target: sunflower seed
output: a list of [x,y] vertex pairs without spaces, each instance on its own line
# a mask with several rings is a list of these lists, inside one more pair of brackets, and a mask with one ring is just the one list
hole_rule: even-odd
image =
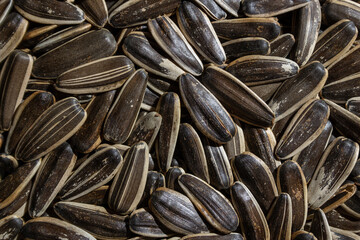
[[352,197],[342,204],[340,208],[346,213],[345,215],[353,219],[360,220],[360,211],[359,207],[360,199],[360,192],[358,189]]
[[19,217],[23,217],[27,212],[27,204],[28,198],[30,194],[32,184],[31,181],[23,188],[23,190],[17,193],[16,194],[15,198],[11,201],[11,203],[6,206],[2,208],[0,208],[0,219],[13,214]]
[[309,0],[302,0],[288,1],[290,0],[285,1],[277,2],[266,0],[259,1],[249,0],[244,0],[242,3],[242,8],[245,14],[249,17],[270,17],[275,16],[295,10],[301,8],[305,6],[309,3]]
[[15,9],[21,14],[31,21],[43,24],[79,24],[85,20],[83,11],[76,6],[68,2],[64,1],[42,0],[14,0],[15,5]]
[[[145,93],[143,101],[141,104],[141,109],[148,112],[157,110],[156,109],[156,107],[160,97],[155,93],[148,88],[146,88],[145,91]],[[140,115],[139,116],[140,118]]]
[[316,169],[312,179],[309,184],[308,188],[309,200],[309,204],[312,209],[315,209],[319,207],[329,199],[333,195],[343,182],[349,175],[351,171],[355,165],[358,155],[359,149],[359,145],[351,140],[344,137],[338,137],[327,147]]
[[312,221],[310,230],[318,240],[330,240],[332,239],[331,234],[330,227],[328,223],[327,219],[324,213],[321,209],[319,209],[314,213],[314,217]]
[[116,52],[116,42],[114,37],[107,29],[101,29],[90,31],[79,36],[40,56],[34,63],[33,71],[32,73],[35,78],[56,79],[61,74],[77,66],[110,56]]
[[143,69],[139,69],[128,79],[122,88],[120,92],[112,106],[105,120],[103,130],[103,135],[105,139],[111,142],[116,143],[124,143],[130,135],[135,123],[140,110],[141,103],[144,97],[147,82],[148,78],[147,72]]
[[183,1],[178,9],[177,14],[177,18],[178,24],[182,32],[191,45],[208,61],[219,65],[223,64],[226,60],[226,56],[224,50],[210,21],[206,14],[202,12],[199,8],[192,3],[188,1]]
[[331,231],[331,233],[332,239],[337,240],[359,240],[359,235],[356,234],[349,231],[344,230],[332,227],[330,227]]
[[13,0],[5,0],[0,3],[0,25],[2,24],[6,17],[9,13],[13,6]]
[[199,6],[208,16],[214,20],[217,20],[226,18],[227,16],[226,12],[215,2],[217,1],[209,0],[194,0],[193,2]]
[[20,231],[24,223],[23,219],[22,219],[17,216],[13,215],[10,215],[2,219],[0,219],[0,238],[4,240],[9,240],[16,239],[16,237]]
[[332,24],[340,20],[344,19],[348,19],[354,22],[357,27],[359,27],[360,25],[360,20],[359,16],[360,12],[360,6],[358,1],[340,0],[330,0],[332,1],[327,1],[323,4],[322,8],[323,16],[323,22],[327,24],[327,25]]
[[339,230],[341,230],[355,232],[360,232],[360,223],[359,221],[355,221],[348,219],[343,216],[337,211],[339,209],[335,209],[327,213],[326,216],[328,220],[329,226],[330,224],[330,229],[333,231],[332,227],[339,228]]
[[241,57],[248,55],[268,55],[270,52],[270,44],[266,39],[258,37],[246,37],[244,38],[240,38],[228,41],[223,43],[222,45],[227,56],[228,60],[234,60]]
[[63,186],[66,180],[69,176],[75,164],[76,156],[68,143],[64,143],[55,149],[43,158],[42,163],[37,173],[32,189],[29,200],[29,205],[28,209],[30,217],[34,218],[40,216],[44,213],[56,196]]
[[8,175],[15,171],[15,170],[18,166],[19,165],[17,160],[12,156],[7,154],[0,154],[0,181],[6,177]]
[[154,171],[148,171],[146,180],[146,184],[139,204],[141,205],[148,206],[148,202],[151,195],[156,189],[161,187],[165,187],[165,179],[164,175],[158,172]]
[[60,192],[59,195],[63,200],[71,200],[82,196],[103,185],[110,181],[115,175],[123,164],[122,158],[118,150],[113,147],[107,147],[97,152],[92,155],[75,170],[69,178],[68,178]]
[[105,0],[84,0],[79,2],[78,1],[79,7],[84,11],[86,15],[85,16],[88,21],[97,27],[105,27],[103,26],[107,23],[108,17],[108,8],[107,8]]
[[179,176],[186,173],[185,172],[184,169],[180,167],[172,167],[168,169],[165,175],[166,183],[166,187],[177,191],[180,192],[182,192],[182,190],[177,181]]
[[292,240],[318,240],[314,235],[313,233],[304,231],[302,230],[300,230],[292,234]]
[[245,151],[245,141],[244,134],[242,128],[236,123],[236,119],[235,121],[237,130],[235,136],[228,142],[223,145],[229,160]]
[[29,29],[26,32],[19,47],[24,48],[32,48],[38,44],[41,41],[51,35],[57,31],[61,28],[59,25],[42,25],[44,26],[40,26]]
[[189,113],[197,128],[207,137],[213,141],[221,144],[231,140],[231,138],[236,134],[236,127],[229,114],[216,98],[209,90],[190,74],[185,74],[180,76],[179,81],[180,91],[182,99]]
[[156,77],[150,76],[149,77],[148,86],[151,90],[160,95],[162,95],[166,92],[179,92],[179,87],[177,82],[173,81],[168,81],[164,79],[154,78]]
[[198,234],[190,234],[180,239],[183,240],[244,240],[243,236],[241,234],[237,233],[232,233],[225,235],[220,235],[213,233],[202,233]]
[[155,218],[163,224],[169,229],[177,233],[184,234],[201,233],[205,233],[209,231],[205,224],[201,218],[198,214],[194,206],[188,198],[184,195],[173,190],[166,188],[158,188],[152,195],[149,201],[149,206]]
[[271,52],[268,54],[271,56],[276,56],[285,58],[290,52],[295,43],[295,39],[293,35],[291,34],[283,34],[281,35],[272,41],[270,42],[270,46]]
[[338,104],[345,104],[349,98],[360,96],[360,93],[358,88],[356,87],[359,85],[360,79],[360,74],[354,74],[340,80],[338,80],[324,86],[321,92],[321,96]]

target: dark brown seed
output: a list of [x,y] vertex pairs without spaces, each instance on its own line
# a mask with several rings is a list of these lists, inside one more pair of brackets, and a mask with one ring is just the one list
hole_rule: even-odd
[[217,20],[226,18],[227,16],[226,12],[215,2],[217,1],[209,0],[194,0],[195,4],[197,4],[208,16],[214,20]]
[[236,19],[228,19],[220,20],[212,22],[212,24],[217,34],[220,38],[228,40],[240,38],[251,37],[260,37],[264,38],[268,40],[272,40],[280,35],[280,29],[281,29],[280,25],[275,18],[238,18]]
[[122,164],[121,168],[117,173],[113,181],[109,191],[108,204],[111,209],[115,211],[119,214],[126,215],[135,210],[140,201],[143,194],[145,188],[148,170],[149,162],[149,151],[148,147],[146,143],[141,141],[131,147],[127,152],[124,159],[124,163]]
[[181,240],[244,240],[243,236],[241,234],[237,233],[232,233],[225,235],[220,235],[213,233],[203,233],[199,234],[191,234],[181,238]]
[[[338,104],[345,104],[349,98],[360,96],[360,93],[358,88],[360,81],[360,74],[354,74],[347,77],[333,82],[324,86],[321,92],[321,96]],[[340,71],[346,71],[344,69]]]
[[341,209],[346,213],[344,215],[357,220],[360,220],[360,209],[359,205],[360,201],[360,192],[357,188],[357,190],[354,195],[341,205]]
[[265,163],[261,159],[257,157],[253,154],[249,152],[244,152],[233,159],[231,163],[234,174],[236,180],[241,182],[245,184],[255,198],[264,214],[268,212],[274,199],[278,196],[278,191],[272,173]]
[[51,35],[57,31],[61,28],[59,25],[41,25],[43,26],[35,27],[33,28],[28,30],[22,40],[20,47],[27,48],[32,48],[41,41],[47,37]]
[[270,43],[270,47],[271,51],[269,54],[270,56],[287,57],[295,43],[295,39],[293,35],[288,33],[289,34],[285,34],[281,35],[272,41]]
[[248,55],[268,55],[270,52],[270,44],[266,39],[258,37],[246,37],[244,38],[240,38],[228,41],[223,43],[222,45],[227,56],[228,60],[232,61],[238,58]]
[[35,61],[33,71],[32,73],[35,78],[56,79],[61,74],[77,66],[106,57],[111,56],[116,50],[116,42],[114,37],[107,29],[96,30],[90,31],[75,38],[52,50],[44,54]]
[[192,3],[188,1],[183,1],[178,9],[177,14],[177,18],[178,24],[182,32],[186,38],[193,46],[206,60],[214,63],[220,65],[226,62],[226,56],[223,48],[208,17],[196,6]]
[[165,187],[165,178],[163,174],[155,171],[151,171],[149,170],[147,174],[146,180],[146,184],[140,201],[140,205],[148,206],[148,202],[151,195],[156,189],[161,187]]
[[209,231],[205,224],[197,212],[194,206],[188,198],[184,195],[173,190],[166,188],[158,188],[152,195],[149,201],[149,206],[155,218],[163,224],[169,229],[175,232],[186,235],[193,233],[204,233]]
[[105,185],[105,186],[100,187],[80,197],[76,198],[71,201],[76,202],[82,203],[95,205],[102,206],[106,204],[106,199],[109,186]]
[[332,227],[330,227],[331,231],[331,233],[332,239],[343,240],[359,240],[359,235],[354,233],[353,232],[340,229]]
[[237,130],[235,135],[230,141],[223,145],[229,160],[245,151],[245,140],[243,131],[241,127],[239,126],[237,121],[235,120]]
[[0,181],[6,177],[8,175],[15,171],[19,164],[17,160],[12,156],[7,154],[0,154]]
[[284,192],[289,194],[291,198],[292,206],[292,233],[302,229],[304,227],[307,217],[308,203],[307,186],[305,178],[302,171],[300,167],[296,162],[291,161],[287,161],[278,168],[276,181],[279,192]]
[[277,2],[266,0],[257,1],[251,0],[244,0],[242,3],[242,8],[245,14],[249,17],[268,17],[275,16],[295,10],[305,6],[309,3],[309,0],[298,0],[292,1],[288,0],[279,2]]
[[4,218],[5,217],[13,214],[19,217],[22,217],[26,215],[27,211],[27,203],[30,193],[32,184],[31,181],[30,181],[21,192],[18,193],[16,197],[10,204],[3,208],[0,208],[0,218]]
[[292,236],[292,240],[318,240],[314,235],[313,233],[304,231],[302,230],[295,232]]
[[[229,112],[231,114],[243,121],[255,126],[266,127],[272,126],[274,119],[274,114],[264,101],[263,101],[241,81],[232,75],[218,67],[210,66],[206,70],[202,77],[202,82],[223,105]],[[208,100],[206,104],[210,104]]]
[[166,181],[166,187],[177,191],[180,192],[182,192],[182,190],[177,181],[179,176],[186,173],[185,172],[184,169],[180,167],[171,167],[166,173],[165,177]]
[[79,5],[86,15],[86,19],[94,25],[98,27],[105,27],[103,26],[107,23],[108,17],[108,8],[107,8],[105,0],[83,0],[77,3],[79,4]]
[[113,147],[107,147],[95,153],[88,158],[77,168],[67,180],[60,192],[59,195],[62,199],[67,200],[71,200],[77,198],[86,194],[92,191],[109,182],[115,175],[118,171],[122,165],[122,158],[118,150]]
[[54,209],[56,213],[61,219],[66,221],[90,233],[95,237],[102,239],[117,239],[122,238],[127,236],[127,227],[125,222],[125,218],[117,215],[108,213],[104,207],[93,205],[80,203],[68,202],[58,202],[54,205]]
[[229,114],[216,98],[209,90],[190,74],[185,74],[180,76],[179,81],[180,91],[182,99],[189,113],[197,128],[207,137],[213,141],[222,144],[230,140],[236,134],[236,128],[234,123]]
[[240,8],[241,0],[215,0],[221,7],[233,16],[236,17],[238,17],[238,13],[240,10]]
[[29,215],[33,218],[41,216],[47,209],[51,203],[55,198],[63,186],[66,180],[70,175],[75,164],[76,160],[76,156],[73,152],[69,144],[65,142],[65,143],[61,145],[55,149],[43,158],[42,163],[38,171],[34,182],[29,200],[28,209]]
[[359,232],[360,230],[360,221],[356,221],[348,219],[343,216],[337,211],[339,209],[336,209],[331,211],[326,214],[327,219],[330,226],[330,228],[333,232],[333,227],[335,228],[339,228],[339,230]]
[[[172,13],[180,4],[181,0],[150,0],[145,2],[137,0],[131,0],[122,4],[117,7],[112,11],[110,11],[109,20],[110,25],[116,28],[121,28],[139,25],[144,24],[149,19],[154,18],[160,15]],[[131,16],[128,14],[131,13]]]
[[125,142],[129,136],[134,126],[141,107],[141,103],[144,97],[146,86],[148,78],[147,72],[143,69],[139,69],[127,80],[125,84],[122,88],[117,98],[113,104],[105,120],[103,130],[103,135],[106,140],[115,143],[119,143],[121,144]]
[[15,152],[15,157],[20,160],[29,161],[40,158],[48,153],[63,143],[71,137],[82,125],[85,122],[87,115],[85,111],[81,106],[77,99],[73,97],[70,97],[55,103],[40,115],[22,137],[17,146]]
[[344,19],[348,19],[354,22],[357,27],[360,27],[360,20],[359,16],[360,12],[360,6],[358,1],[340,0],[333,0],[331,1],[327,1],[323,4],[322,8],[323,16],[323,22],[327,24],[328,25],[335,23],[340,20]]
[[179,87],[177,82],[163,79],[158,78],[150,75],[149,78],[148,84],[148,88],[152,90],[154,92],[160,95],[164,94],[166,92],[177,92],[179,91]]
[[319,209],[314,213],[314,217],[311,224],[310,230],[318,240],[330,240],[332,239],[331,234],[330,227],[328,223],[327,219],[324,213],[321,209]]
[[5,0],[0,3],[0,25],[1,25],[11,10],[13,6],[13,0]]
[[22,219],[15,215],[10,215],[0,220],[0,238],[3,240],[9,240],[16,239],[16,237],[20,231],[24,223],[23,219]]

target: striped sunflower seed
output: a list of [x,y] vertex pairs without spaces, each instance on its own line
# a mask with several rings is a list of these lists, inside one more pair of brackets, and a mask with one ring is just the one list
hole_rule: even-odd
[[180,91],[183,102],[196,126],[204,135],[213,141],[222,144],[230,140],[236,134],[236,127],[229,114],[216,98],[209,90],[190,74],[185,74],[180,76],[179,81]]
[[120,169],[117,173],[113,181],[109,191],[108,204],[110,208],[119,214],[126,215],[135,210],[140,201],[143,194],[145,188],[148,170],[149,162],[149,151],[148,147],[146,143],[141,141],[132,146],[127,152],[125,156],[124,161]]
[[[141,109],[148,112],[157,110],[156,109],[156,107],[160,97],[155,93],[148,88],[146,88],[145,91],[145,93],[143,101],[141,104]],[[139,116],[140,118],[140,115]]]
[[241,0],[215,0],[215,2],[225,10],[233,16],[236,17],[238,17],[238,13],[240,10],[240,8]]
[[168,169],[165,175],[166,183],[166,187],[174,190],[180,192],[182,192],[182,190],[177,181],[179,176],[186,173],[185,172],[184,169],[180,167],[172,167]]
[[359,207],[360,197],[360,191],[357,189],[354,195],[341,205],[340,209],[341,208],[345,214],[344,215],[357,220],[360,220],[360,211]]
[[341,240],[359,240],[359,235],[356,234],[352,232],[336,228],[330,226],[332,239]]
[[257,1],[251,0],[244,0],[242,3],[242,9],[247,16],[250,17],[270,17],[275,16],[295,10],[301,8],[305,6],[309,3],[309,0],[302,0],[288,1],[290,0],[285,1],[277,2],[266,0]]
[[223,145],[227,155],[228,159],[231,160],[231,159],[245,151],[245,140],[243,130],[237,123],[235,119],[235,121],[237,130],[235,136],[228,142]]
[[263,100],[263,101],[268,102],[270,99],[281,85],[283,83],[281,82],[277,82],[275,83],[265,84],[254,86],[250,86],[249,88]]
[[183,234],[185,235],[195,233],[205,233],[209,232],[207,227],[197,212],[194,206],[188,197],[182,194],[173,190],[166,188],[158,188],[152,195],[149,201],[149,205],[151,212],[155,215],[153,216],[169,229],[177,233]]
[[73,152],[70,145],[65,142],[44,157],[33,184],[32,189],[29,200],[28,206],[28,210],[30,217],[34,218],[43,215],[46,210],[57,195],[63,186],[66,180],[70,175],[75,164],[76,156]]
[[151,195],[156,189],[161,187],[165,187],[165,178],[163,174],[155,171],[151,171],[149,170],[147,174],[146,183],[143,194],[140,201],[140,205],[143,205],[148,206],[148,202]]
[[354,22],[357,27],[359,27],[360,25],[360,5],[358,1],[340,0],[329,0],[324,3],[322,7],[323,15],[323,22],[329,25],[335,23],[340,20],[344,19],[348,19]]
[[154,92],[160,95],[162,95],[166,92],[177,92],[179,91],[179,87],[177,82],[173,81],[169,81],[164,79],[160,79],[156,77],[150,75],[149,78],[148,84],[148,88],[152,90]]
[[12,8],[14,3],[13,4],[13,0],[5,0],[0,3],[0,25],[2,24],[7,16],[10,12]]
[[32,48],[38,44],[39,42],[43,40],[57,31],[61,28],[59,25],[43,25],[41,26],[40,26],[29,29],[26,32],[19,47],[28,48]]
[[310,232],[312,232],[314,235],[318,240],[332,240],[330,227],[329,225],[326,217],[324,213],[321,209],[319,209],[314,213],[314,217],[311,223]]
[[6,177],[8,175],[15,171],[19,164],[17,160],[12,156],[7,154],[0,154],[0,181]]
[[106,5],[106,1],[104,0],[85,0],[78,2],[78,3],[80,7],[85,13],[85,17],[89,22],[97,27],[104,27],[108,20],[108,9]]
[[22,219],[15,215],[10,215],[2,219],[0,219],[0,235],[1,239],[5,240],[9,240],[16,239],[16,237],[20,231],[24,223],[23,219]]
[[339,228],[339,230],[342,230],[346,232],[353,232],[351,233],[359,232],[360,230],[360,226],[359,221],[350,220],[342,215],[336,209],[331,211],[326,214],[327,219],[330,226],[331,231],[333,231],[332,227],[333,228]]
[[220,235],[213,233],[202,233],[198,234],[190,234],[180,239],[183,240],[244,240],[243,236],[241,234],[237,233],[232,233],[225,235]]
[[87,115],[84,109],[80,105],[77,99],[73,97],[69,97],[57,102],[51,106],[40,115],[22,137],[17,146],[15,152],[15,158],[26,161],[31,161],[42,157],[63,143],[73,135],[82,125],[85,122]]
[[68,2],[64,1],[42,0],[14,0],[15,8],[17,11],[31,21],[42,24],[55,24],[59,25],[66,24],[79,24],[85,20],[83,11],[76,6]]
[[270,43],[270,47],[271,51],[269,54],[270,56],[274,56],[283,57],[283,58],[287,57],[290,52],[292,49],[295,43],[295,39],[293,35],[288,33],[287,34],[283,34],[278,37],[272,41]]
[[105,139],[111,142],[116,143],[124,143],[129,137],[134,126],[141,107],[141,103],[143,100],[147,83],[148,77],[147,73],[144,69],[140,69],[133,73],[132,76],[125,83],[109,111],[104,123],[103,131],[103,135]]
[[23,188],[23,190],[18,193],[16,193],[16,197],[12,200],[10,204],[2,208],[0,208],[0,218],[3,218],[13,214],[19,217],[22,217],[26,215],[27,211],[27,203],[30,193],[32,184],[31,181]]
[[109,187],[108,185],[104,185],[80,197],[73,199],[72,202],[76,202],[94,205],[101,206],[107,203],[105,197],[107,197],[107,194]]
[[67,180],[58,195],[64,200],[71,200],[77,198],[86,194],[92,191],[109,182],[115,175],[123,164],[122,158],[118,150],[113,147],[107,147],[95,153],[88,158],[77,168]]
[[215,2],[217,1],[209,0],[194,0],[194,3],[198,5],[198,7],[202,9],[211,19],[216,20],[223,19],[227,17],[227,15],[225,11]]
[[240,38],[228,41],[223,43],[222,45],[226,54],[227,58],[232,61],[238,58],[248,55],[268,55],[270,52],[270,44],[266,39],[259,37],[246,37],[244,38]]
[[298,231],[292,234],[292,240],[318,240],[314,235],[313,233],[301,230]]

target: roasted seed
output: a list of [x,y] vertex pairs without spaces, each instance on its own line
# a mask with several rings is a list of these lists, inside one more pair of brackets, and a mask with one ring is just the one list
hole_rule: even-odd
[[271,51],[269,54],[270,56],[287,57],[295,43],[295,39],[293,35],[291,34],[284,34],[282,35],[281,35],[272,41],[270,43],[270,47]]
[[248,55],[268,55],[270,52],[270,44],[266,39],[258,37],[246,37],[244,38],[240,38],[228,41],[223,43],[222,45],[227,56],[228,60],[234,60],[241,57]]
[[215,2],[217,1],[209,0],[194,0],[195,4],[196,4],[211,18],[215,20],[223,19],[227,17],[227,15],[225,11]]
[[94,25],[98,27],[104,27],[108,19],[108,8],[107,8],[105,0],[85,0],[78,2],[78,3],[81,9],[83,9],[86,15],[85,16],[88,21]]
[[24,223],[24,222],[22,219],[15,215],[10,215],[2,219],[0,219],[0,236],[2,240],[9,240],[16,239],[16,237],[20,231]]
[[244,0],[242,3],[242,8],[245,14],[249,17],[268,17],[275,16],[288,12],[298,9],[305,6],[309,3],[309,0],[300,0],[290,1],[290,0],[278,2],[276,1],[272,1],[264,0],[260,1],[248,0]]
[[326,217],[324,213],[321,209],[319,209],[314,213],[314,217],[311,224],[310,230],[318,240],[328,240],[332,239],[331,234],[330,226],[329,225]]

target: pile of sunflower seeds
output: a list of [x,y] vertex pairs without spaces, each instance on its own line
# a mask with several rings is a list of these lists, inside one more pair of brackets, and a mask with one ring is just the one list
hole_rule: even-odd
[[107,239],[288,240],[360,240],[360,163],[358,159],[360,138],[360,44],[358,33],[360,26],[360,2],[353,0],[169,0],[0,0],[0,239],[37,239],[80,240]]

